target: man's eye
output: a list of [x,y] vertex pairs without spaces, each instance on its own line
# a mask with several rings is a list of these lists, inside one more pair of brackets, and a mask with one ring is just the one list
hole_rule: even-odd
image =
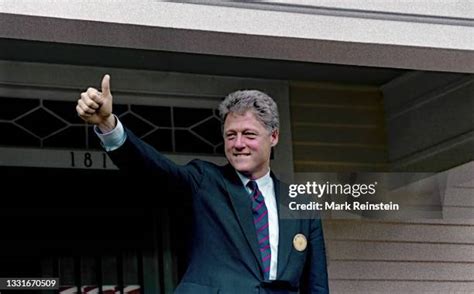
[[230,140],[234,139],[235,137],[235,135],[233,134],[230,134],[226,135],[226,138]]
[[255,138],[256,136],[256,134],[254,133],[246,133],[245,136],[249,138]]

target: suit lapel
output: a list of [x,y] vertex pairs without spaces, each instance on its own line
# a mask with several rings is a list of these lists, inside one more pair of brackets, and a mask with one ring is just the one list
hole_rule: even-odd
[[254,223],[253,222],[253,218],[251,204],[251,200],[240,179],[233,168],[229,165],[224,166],[225,178],[225,184],[238,221],[257,262],[260,268],[260,274],[263,273],[263,267],[258,247],[257,237]]
[[277,179],[273,173],[271,173],[272,178],[274,183],[276,200],[278,212],[279,228],[278,258],[277,265],[277,280],[284,271],[288,262],[290,254],[292,249],[294,236],[297,232],[297,221],[293,219],[281,219],[281,210],[286,208],[284,207],[280,207],[280,204],[284,205],[285,201],[280,201],[282,197],[286,197],[281,195],[286,190],[282,183]]

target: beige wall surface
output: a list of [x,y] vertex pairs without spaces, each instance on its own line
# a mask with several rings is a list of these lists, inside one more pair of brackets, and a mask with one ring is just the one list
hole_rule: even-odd
[[[412,154],[411,163],[403,165],[404,170],[438,171],[437,177],[442,179],[441,217],[420,219],[363,219],[355,215],[323,220],[328,260],[328,269],[331,293],[472,293],[474,289],[474,221],[474,165],[472,161],[472,136],[466,137],[472,130],[472,99],[472,91],[466,91],[472,84],[472,78],[419,72],[408,74],[380,89],[368,87],[321,83],[290,83],[290,101],[291,105],[295,167],[296,173],[313,172],[379,171],[400,170],[402,162],[394,154]],[[425,124],[409,126],[409,120],[393,119],[396,113],[403,111],[409,116],[418,119]],[[440,120],[449,127],[440,129],[432,124]],[[440,154],[447,154],[444,162],[440,162]],[[400,132],[405,134],[405,141],[401,141]],[[464,152],[459,152],[459,146],[465,146]]]

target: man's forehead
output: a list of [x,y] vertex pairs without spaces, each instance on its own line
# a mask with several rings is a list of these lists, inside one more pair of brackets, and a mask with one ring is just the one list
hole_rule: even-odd
[[224,124],[225,127],[236,123],[245,125],[250,126],[255,126],[256,128],[260,127],[264,127],[264,125],[256,116],[252,111],[247,111],[244,113],[239,113],[231,112],[226,116]]

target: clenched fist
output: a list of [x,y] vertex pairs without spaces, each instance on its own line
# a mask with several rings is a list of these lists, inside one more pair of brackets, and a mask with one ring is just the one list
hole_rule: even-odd
[[102,79],[101,88],[101,92],[94,88],[88,88],[86,92],[81,93],[81,96],[77,103],[76,110],[79,116],[88,123],[93,124],[98,126],[103,133],[112,130],[115,126],[115,119],[112,113],[112,102],[113,98],[110,89],[110,77],[107,73]]

